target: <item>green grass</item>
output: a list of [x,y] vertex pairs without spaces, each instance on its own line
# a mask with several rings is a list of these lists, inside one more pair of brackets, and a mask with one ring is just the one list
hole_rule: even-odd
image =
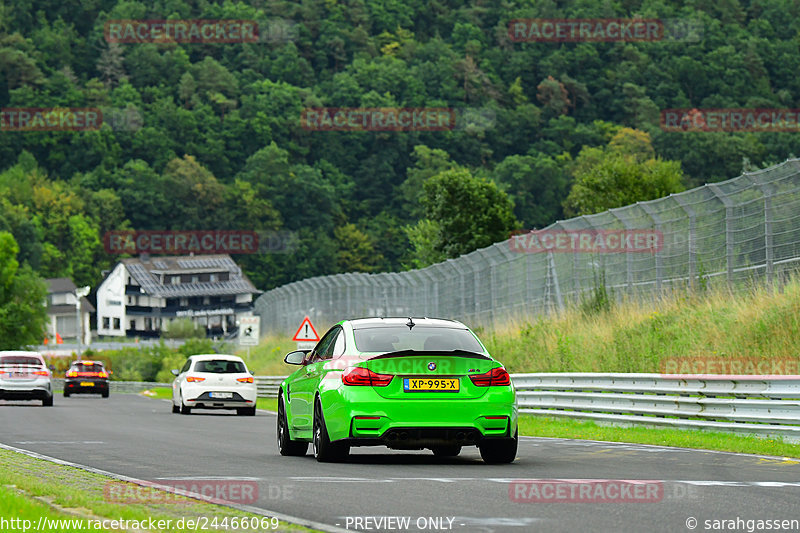
[[[72,467],[52,463],[14,452],[0,449],[0,517],[29,519],[37,522],[40,516],[44,515],[50,518],[65,518],[69,514],[85,521],[106,518],[145,521],[151,518],[155,520],[172,520],[173,527],[159,530],[172,532],[194,531],[194,528],[175,528],[174,524],[181,518],[216,517],[221,520],[227,517],[258,517],[251,514],[221,506],[204,503],[177,495],[171,496],[166,502],[128,503],[116,502],[108,498],[105,491],[112,481],[123,495],[123,489],[118,488],[121,482],[96,474]],[[313,531],[293,524],[281,523],[278,531]],[[46,529],[50,531],[74,531],[74,529]],[[131,493],[136,494],[135,486],[131,484]]]
[[668,363],[688,358],[695,360],[793,361],[800,364],[800,280],[795,278],[780,291],[761,286],[752,287],[734,296],[724,288],[712,289],[694,295],[683,293],[666,294],[659,300],[616,303],[606,311],[587,313],[577,305],[560,313],[542,317],[530,323],[512,319],[493,331],[477,331],[490,352],[512,372],[662,372]]
[[523,415],[519,420],[520,434],[532,436],[590,440],[622,442],[702,449],[775,456],[791,458],[800,458],[800,445],[786,443],[781,439],[770,439],[716,432],[638,427],[615,427],[598,424],[592,421],[582,421],[565,418],[558,418]]
[[[74,525],[67,522],[51,522],[57,520],[74,520],[76,517],[63,513],[55,512],[49,505],[39,502],[20,492],[13,486],[0,486],[0,521],[3,519],[7,521],[16,520],[6,524],[0,523],[0,527],[4,531],[25,530],[33,530],[39,523],[40,517],[50,521],[45,531],[63,533],[81,531],[81,529],[75,529]],[[100,531],[110,531],[105,528]]]
[[287,375],[297,368],[282,362],[286,354],[297,349],[297,343],[287,336],[276,336],[272,335],[262,337],[259,345],[250,349],[250,353],[248,356],[246,348],[241,348],[235,353],[244,359],[249,369],[253,371],[256,375]]

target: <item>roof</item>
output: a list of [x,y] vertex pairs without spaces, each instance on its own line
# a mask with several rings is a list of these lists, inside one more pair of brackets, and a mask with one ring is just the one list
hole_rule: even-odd
[[49,293],[55,293],[74,292],[77,288],[74,282],[69,278],[50,278],[45,280],[48,285],[48,289]]
[[[74,304],[58,304],[49,306],[47,312],[50,315],[55,315],[74,314],[76,309]],[[96,309],[87,298],[83,297],[81,299],[81,312],[93,313]]]
[[238,356],[227,354],[196,354],[189,357],[195,360],[200,360],[204,361],[209,360],[224,360],[244,362],[242,358]]
[[[121,261],[130,275],[146,294],[163,298],[248,294],[256,294],[260,293],[229,255],[196,255],[194,256],[160,256],[143,262],[141,258],[128,258]],[[223,281],[171,284],[162,284],[159,279],[162,274],[174,275],[180,274],[220,273],[229,272],[229,280]]]
[[[410,317],[374,317],[372,318],[363,318],[347,320],[354,329],[358,329],[371,327],[392,326],[406,326]],[[422,317],[413,317],[412,319],[415,325],[430,327],[442,327],[464,329],[468,328],[460,322],[454,320]]]

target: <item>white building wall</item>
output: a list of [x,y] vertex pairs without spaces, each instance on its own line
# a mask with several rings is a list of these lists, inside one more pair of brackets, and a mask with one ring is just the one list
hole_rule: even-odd
[[[125,266],[120,262],[99,287],[97,293],[97,335],[102,336],[125,336],[126,324],[125,302],[126,302],[125,288],[127,273]],[[108,321],[108,327],[104,327],[106,317]]]

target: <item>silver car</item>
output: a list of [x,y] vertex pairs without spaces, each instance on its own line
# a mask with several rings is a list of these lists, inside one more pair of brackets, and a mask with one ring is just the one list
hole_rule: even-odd
[[0,399],[15,400],[41,400],[44,406],[53,406],[53,392],[51,379],[52,375],[42,355],[37,352],[23,351],[0,351]]

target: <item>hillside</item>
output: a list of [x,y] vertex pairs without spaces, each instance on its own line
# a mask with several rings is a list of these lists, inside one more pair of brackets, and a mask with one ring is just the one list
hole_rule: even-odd
[[[105,109],[110,123],[95,131],[4,131],[0,138],[0,230],[11,231],[20,247],[19,258],[43,277],[70,276],[80,285],[94,285],[117,258],[103,251],[102,238],[109,230],[222,229],[289,231],[299,242],[292,253],[243,256],[238,259],[260,290],[315,275],[352,271],[391,271],[425,264],[488,244],[516,228],[541,227],[582,209],[580,201],[567,202],[575,180],[619,147],[637,169],[649,161],[665,163],[667,189],[619,191],[622,203],[739,175],[742,168],[762,167],[800,153],[800,138],[792,133],[667,132],[660,127],[660,110],[675,108],[800,108],[799,4],[788,0],[757,0],[689,5],[677,1],[609,3],[514,1],[504,3],[406,0],[199,2],[146,3],[135,1],[5,1],[0,6],[0,109],[63,107]],[[509,20],[531,18],[636,17],[689,21],[701,30],[696,39],[649,42],[513,42],[508,35]],[[300,125],[304,110],[319,108],[447,108],[459,118],[458,127],[441,131],[316,131]],[[257,42],[203,43],[129,43],[107,26],[117,20],[254,20],[262,30]],[[494,229],[469,228],[474,239],[445,234],[450,215],[428,197],[443,189],[423,186],[444,171],[457,186],[471,187],[477,200],[500,206]],[[624,130],[630,143],[614,143]]]

